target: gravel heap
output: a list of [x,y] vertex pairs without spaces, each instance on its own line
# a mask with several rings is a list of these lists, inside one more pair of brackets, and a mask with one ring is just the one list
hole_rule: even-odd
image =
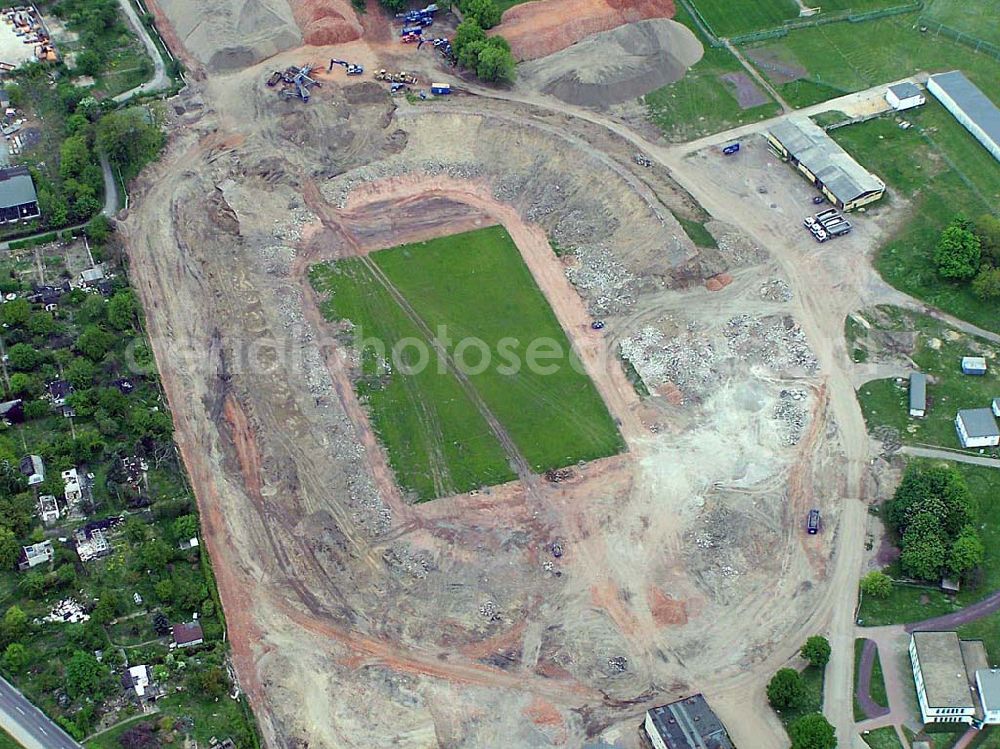
[[765,301],[784,302],[792,301],[793,293],[789,285],[784,281],[780,279],[773,279],[762,284],[759,291],[761,299]]
[[782,444],[786,446],[794,446],[800,442],[808,418],[808,411],[805,407],[809,395],[805,390],[793,389],[783,389],[774,410],[773,417],[781,423]]
[[781,371],[797,368],[808,374],[816,373],[818,363],[797,323],[790,316],[770,317],[760,317],[747,314],[742,314],[730,318],[724,327],[723,332],[732,353],[749,363],[767,365],[771,370]]
[[699,401],[718,380],[717,364],[718,355],[711,341],[691,326],[687,330],[675,335],[668,336],[660,330],[651,326],[646,326],[635,337],[623,339],[620,344],[620,354],[631,363],[647,386],[654,387],[670,382],[682,392],[684,402]]

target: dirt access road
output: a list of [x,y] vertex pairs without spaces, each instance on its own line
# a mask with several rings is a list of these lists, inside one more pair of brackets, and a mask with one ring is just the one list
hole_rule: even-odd
[[[867,276],[848,267],[813,273],[833,255],[802,261],[802,248],[717,161],[644,147],[661,165],[647,171],[630,163],[638,138],[591,116],[483,99],[398,111],[379,86],[328,77],[308,107],[281,101],[262,84],[267,70],[302,59],[306,51],[296,50],[255,69],[205,79],[173,101],[169,153],[141,180],[123,228],[181,447],[196,490],[227,613],[237,669],[272,747],[342,747],[385,743],[385,714],[393,714],[392,741],[401,746],[573,746],[602,733],[631,745],[643,709],[694,691],[706,691],[741,745],[778,749],[787,739],[763,698],[763,685],[811,633],[827,631],[835,646],[828,677],[829,712],[838,725],[851,693],[850,620],[865,526],[867,440],[850,384],[841,340],[843,315],[866,294]],[[427,219],[419,231],[448,233],[485,217],[509,224],[563,327],[580,348],[629,445],[627,454],[581,467],[567,484],[510,485],[414,507],[399,496],[352,386],[353,356],[335,328],[320,320],[302,276],[309,263],[411,238],[380,205],[398,202]],[[683,383],[676,371],[642,402],[623,385],[617,342],[670,331],[691,344],[678,355],[713,361],[698,382]],[[695,209],[697,201],[718,220],[720,250],[695,249],[670,212]],[[776,412],[786,391],[801,392],[801,432],[790,436]],[[336,47],[307,51],[312,57],[344,56],[370,63],[390,58],[387,48],[355,44],[350,57]],[[828,533],[806,538],[800,522],[811,506],[823,507]],[[766,301],[758,290],[775,280],[788,284],[791,299]],[[713,295],[700,284],[723,269],[735,282]],[[558,260],[544,251],[547,236],[579,251]],[[598,310],[608,326],[596,337],[587,323]],[[736,334],[746,322],[774,340]],[[556,560],[548,549],[558,538],[566,551]],[[789,207],[802,186],[789,177]]]

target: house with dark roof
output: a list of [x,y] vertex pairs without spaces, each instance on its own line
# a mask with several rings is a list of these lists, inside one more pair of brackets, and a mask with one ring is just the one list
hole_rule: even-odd
[[22,423],[24,419],[23,402],[20,398],[5,402],[0,403],[0,421],[6,422],[10,424],[15,424]]
[[959,70],[930,76],[927,88],[945,107],[996,159],[1000,162],[1000,108]]
[[48,383],[46,387],[53,404],[57,406],[61,406],[65,404],[66,397],[72,393],[74,389],[70,382],[63,380],[55,380]]
[[726,729],[707,703],[702,694],[698,694],[647,711],[643,727],[654,749],[735,749]]
[[1000,445],[1000,431],[991,408],[978,408],[959,410],[955,420],[956,428],[960,442],[963,448],[991,447]]
[[202,627],[198,621],[174,624],[172,627],[173,643],[176,647],[192,647],[204,643]]
[[32,178],[27,168],[23,166],[0,169],[0,223],[15,222],[39,217],[40,215],[35,188]]
[[885,183],[861,165],[820,127],[806,117],[791,117],[774,124],[767,133],[768,144],[773,153],[783,160],[792,164],[837,207],[844,211],[850,211],[878,200],[884,195]]

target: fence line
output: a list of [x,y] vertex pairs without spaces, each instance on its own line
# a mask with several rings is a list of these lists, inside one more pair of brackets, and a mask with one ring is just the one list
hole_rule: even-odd
[[964,32],[959,31],[937,21],[921,15],[919,21],[920,25],[939,36],[942,35],[958,43],[971,48],[975,51],[984,53],[1000,61],[1000,46],[991,43]]

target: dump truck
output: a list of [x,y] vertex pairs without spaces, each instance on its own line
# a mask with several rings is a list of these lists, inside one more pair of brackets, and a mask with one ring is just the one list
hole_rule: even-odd
[[821,525],[821,515],[819,509],[813,509],[808,513],[807,520],[807,534],[814,535],[819,532]]
[[448,95],[451,93],[451,89],[450,84],[444,83],[431,83],[431,93],[435,95]]

